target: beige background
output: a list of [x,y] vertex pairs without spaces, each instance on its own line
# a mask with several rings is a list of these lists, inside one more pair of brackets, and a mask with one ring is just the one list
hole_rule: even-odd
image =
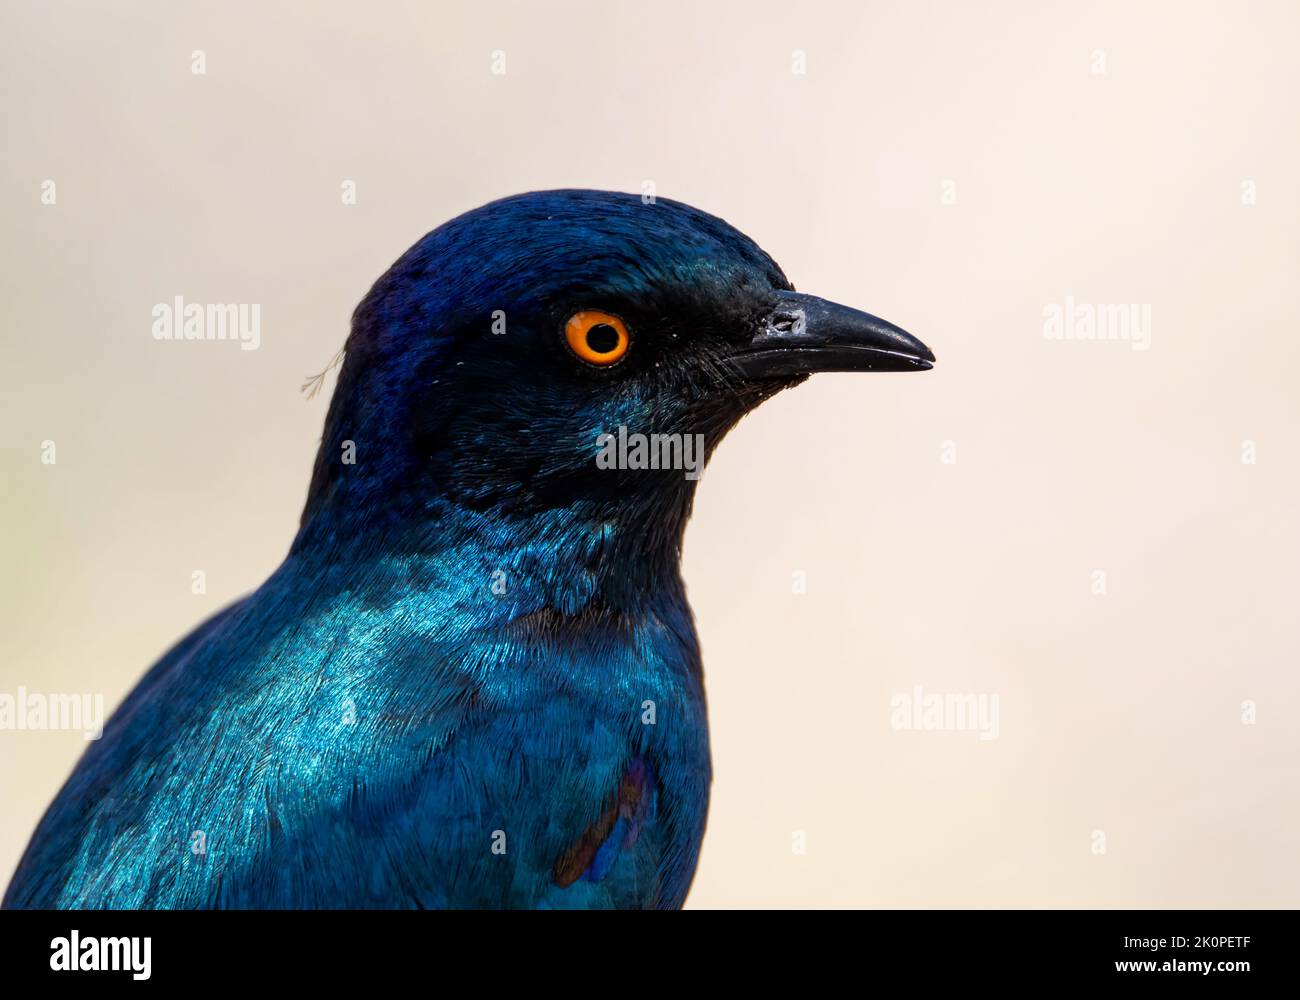
[[[216,608],[256,586],[284,555],[300,508],[328,394],[306,402],[297,387],[341,346],[352,306],[399,252],[440,221],[502,194],[563,185],[658,191],[721,215],[760,241],[800,287],[874,311],[923,337],[941,359],[925,376],[822,376],[750,416],[721,449],[701,485],[684,564],[706,654],[716,763],[715,799],[691,906],[1279,906],[1300,904],[1297,634],[1298,370],[1300,16],[1294,3],[710,4],[152,4],[66,5],[4,1],[0,21],[3,363],[0,367],[0,690],[99,691],[114,705],[165,647]],[[84,744],[77,733],[0,733],[0,882]],[[262,348],[154,342],[149,310],[173,297],[262,304]],[[892,730],[888,699],[914,687],[999,695],[1001,736]],[[1152,348],[1045,340],[1043,308],[1066,299],[1152,306]],[[41,441],[57,442],[57,466],[40,464]],[[341,205],[343,180],[357,181],[358,205]],[[190,594],[192,570],[207,572],[208,594]],[[190,73],[192,50],[206,51],[207,75]],[[57,182],[57,205],[40,204],[44,179]],[[506,52],[505,76],[490,73],[493,50]],[[806,52],[807,75],[792,73],[793,50]]]

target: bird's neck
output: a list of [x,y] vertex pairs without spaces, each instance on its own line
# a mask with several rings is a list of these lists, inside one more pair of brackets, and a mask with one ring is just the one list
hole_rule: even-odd
[[356,565],[354,578],[371,579],[390,588],[399,575],[404,586],[445,592],[456,604],[472,609],[478,621],[504,621],[541,612],[574,615],[598,611],[632,615],[687,606],[679,568],[681,539],[689,508],[689,497],[671,509],[644,510],[629,502],[615,508],[578,504],[530,512],[472,508],[440,499],[426,500],[417,510],[321,511],[304,523],[294,544],[291,556],[338,572],[339,566]]

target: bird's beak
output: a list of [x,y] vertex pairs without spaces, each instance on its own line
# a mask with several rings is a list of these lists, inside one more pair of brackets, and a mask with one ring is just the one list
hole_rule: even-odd
[[879,371],[923,371],[932,367],[936,357],[925,344],[893,324],[866,313],[809,295],[783,290],[776,305],[750,343],[733,355],[731,360],[748,379],[782,378],[820,372]]

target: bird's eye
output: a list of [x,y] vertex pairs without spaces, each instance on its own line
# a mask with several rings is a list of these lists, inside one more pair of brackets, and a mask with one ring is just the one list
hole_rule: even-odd
[[565,324],[565,338],[570,349],[583,361],[598,367],[607,367],[620,361],[628,352],[630,345],[629,331],[623,321],[612,314],[595,310],[584,310],[573,314]]

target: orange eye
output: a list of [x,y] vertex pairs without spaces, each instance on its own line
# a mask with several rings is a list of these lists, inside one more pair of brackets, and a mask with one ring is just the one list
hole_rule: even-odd
[[565,324],[565,337],[569,347],[583,361],[596,366],[607,367],[621,360],[628,352],[631,338],[623,321],[612,314],[595,310],[584,310],[573,314]]

